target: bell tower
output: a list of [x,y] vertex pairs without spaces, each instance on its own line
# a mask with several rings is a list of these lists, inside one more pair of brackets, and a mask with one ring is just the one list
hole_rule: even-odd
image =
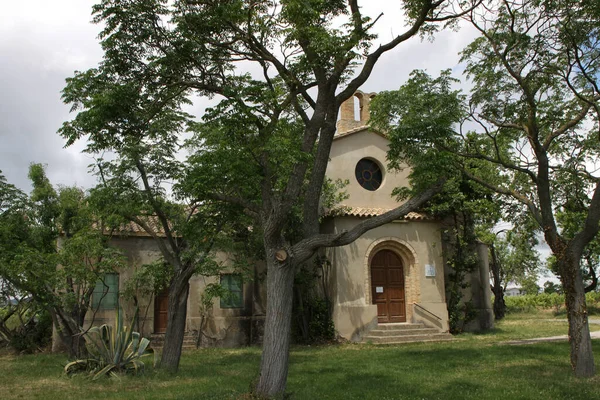
[[354,95],[343,102],[340,108],[340,118],[337,123],[337,134],[342,134],[349,131],[367,126],[370,115],[370,103],[377,93],[365,93],[361,91],[356,91]]

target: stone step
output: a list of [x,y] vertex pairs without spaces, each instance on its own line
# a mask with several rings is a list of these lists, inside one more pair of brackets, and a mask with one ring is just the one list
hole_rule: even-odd
[[434,343],[445,342],[454,341],[457,339],[451,338],[437,338],[433,339],[427,339],[415,341],[399,341],[380,343],[372,343],[373,345],[380,346],[402,345],[405,345],[415,343]]
[[393,329],[395,330],[389,329],[385,330],[377,329],[372,330],[368,333],[370,337],[371,336],[376,336],[380,337],[387,336],[394,336],[417,335],[423,335],[436,334],[440,333],[438,329],[432,328],[413,328],[411,329]]
[[377,328],[375,329],[380,330],[388,330],[403,329],[401,330],[410,329],[420,329],[425,328],[427,327],[423,324],[419,323],[387,323],[383,324],[378,324]]
[[[182,348],[183,350],[196,349],[196,340],[197,342],[196,336],[192,333],[186,333],[183,339]],[[151,343],[151,347],[158,348],[163,348],[165,339],[165,334],[153,334],[150,338]]]
[[[164,343],[164,338],[150,338],[150,341],[153,343]],[[196,342],[196,338],[195,337],[193,338],[185,338],[183,339],[183,343],[194,343]]]
[[[182,351],[192,350],[196,350],[197,349],[195,344],[191,345],[192,344],[185,344],[183,345],[182,346]],[[163,347],[164,347],[162,343],[160,344],[151,344],[151,346],[149,346],[155,350],[161,351]]]
[[447,341],[453,340],[453,338],[450,334],[446,333],[435,333],[437,334],[417,335],[410,335],[388,336],[364,336],[363,342],[371,343],[376,344],[395,344],[417,342]]

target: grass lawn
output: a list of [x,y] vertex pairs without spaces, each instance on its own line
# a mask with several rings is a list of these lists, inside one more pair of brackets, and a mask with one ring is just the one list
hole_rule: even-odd
[[[292,399],[523,399],[600,399],[600,376],[586,380],[572,378],[569,362],[569,347],[567,343],[545,343],[523,346],[505,346],[502,341],[565,334],[568,326],[564,322],[552,321],[544,314],[518,314],[501,321],[493,332],[479,335],[467,334],[458,336],[460,340],[453,342],[396,346],[350,345],[307,347],[294,347],[292,351],[288,387]],[[205,349],[185,353],[182,359],[180,373],[173,376],[149,369],[142,377],[124,377],[120,380],[104,379],[94,382],[82,377],[68,378],[61,373],[66,359],[62,355],[0,356],[0,398],[5,399],[161,399],[242,399],[257,375],[261,349],[252,347],[240,349]],[[596,365],[600,372],[600,341],[594,341]],[[600,325],[592,325],[592,329],[599,330]]]

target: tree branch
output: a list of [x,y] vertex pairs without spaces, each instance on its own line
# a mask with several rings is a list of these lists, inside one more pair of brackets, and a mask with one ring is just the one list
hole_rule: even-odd
[[351,230],[333,234],[319,234],[303,240],[299,242],[290,249],[296,263],[302,262],[309,258],[319,249],[325,247],[337,247],[346,245],[353,242],[366,232],[382,225],[401,218],[410,212],[417,210],[435,195],[442,190],[447,178],[443,178],[426,190],[398,207],[379,216],[367,219],[354,227]]
[[537,206],[529,199],[525,196],[513,190],[508,189],[493,185],[472,174],[465,170],[464,169],[465,176],[470,179],[491,190],[497,193],[510,196],[514,198],[521,203],[527,206],[534,217],[538,223],[542,226],[542,217],[539,211]]

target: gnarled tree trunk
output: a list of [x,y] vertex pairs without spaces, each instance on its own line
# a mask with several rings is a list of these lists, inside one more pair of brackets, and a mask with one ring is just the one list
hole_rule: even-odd
[[183,340],[185,332],[185,328],[187,312],[187,303],[189,291],[189,278],[184,280],[180,275],[174,278],[169,288],[168,301],[167,326],[166,328],[164,345],[159,367],[172,372],[177,372],[179,365],[182,349]]
[[493,280],[492,291],[494,294],[494,302],[493,307],[494,315],[496,320],[500,320],[504,318],[506,310],[506,305],[504,299],[504,292],[501,281],[500,274],[501,265],[496,253],[494,244],[492,243],[490,247],[491,256],[492,260],[491,267]]
[[279,263],[275,257],[275,252],[279,249],[271,247],[266,249],[267,257],[267,298],[266,315],[261,362],[261,373],[255,390],[259,396],[270,398],[284,394],[286,387],[288,370],[293,294],[294,272],[294,265],[288,260]]
[[584,288],[582,276],[580,268],[580,256],[567,249],[558,260],[558,264],[562,282],[564,288],[569,327],[570,357],[572,367],[574,372],[577,377],[590,377],[594,376],[596,371],[594,361],[588,319]]
[[87,349],[85,345],[85,339],[82,333],[83,318],[80,324],[69,316],[65,315],[63,311],[52,308],[48,309],[52,318],[56,335],[60,341],[60,345],[55,347],[53,344],[53,351],[67,351],[69,359],[76,359],[84,357],[87,353]]

